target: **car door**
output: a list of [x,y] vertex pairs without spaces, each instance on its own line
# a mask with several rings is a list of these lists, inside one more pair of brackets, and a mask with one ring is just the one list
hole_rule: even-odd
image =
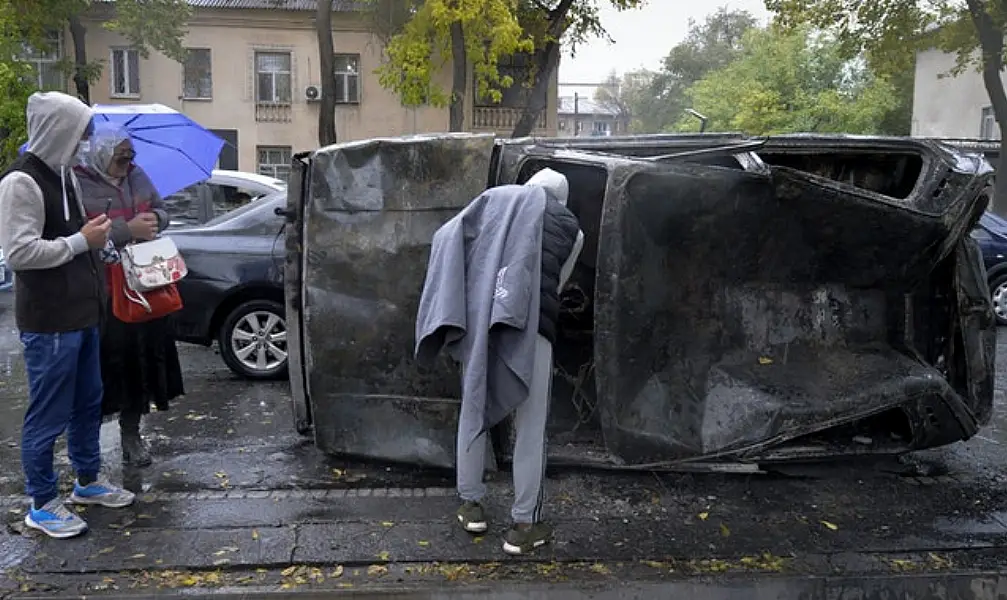
[[451,468],[454,463],[456,426],[460,395],[457,368],[445,357],[436,370],[422,369],[413,362],[415,320],[434,231],[484,190],[494,139],[488,135],[456,134],[346,143],[329,147],[295,159],[289,192],[288,217],[293,223],[287,239],[286,285],[288,328],[296,339],[291,342],[291,387],[298,430],[306,432],[312,427],[316,445],[325,452]]

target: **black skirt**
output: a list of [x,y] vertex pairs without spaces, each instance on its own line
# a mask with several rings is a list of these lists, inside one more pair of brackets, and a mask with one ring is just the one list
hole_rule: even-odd
[[184,394],[182,373],[175,341],[173,318],[169,316],[144,323],[125,323],[115,318],[108,307],[102,332],[100,352],[104,390],[103,403],[103,414],[108,415],[124,411],[131,411],[146,414],[150,412],[152,403],[160,412],[169,409],[169,401]]

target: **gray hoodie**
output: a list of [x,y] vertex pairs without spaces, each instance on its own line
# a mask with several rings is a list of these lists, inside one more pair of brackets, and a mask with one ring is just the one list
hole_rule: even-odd
[[[87,241],[80,232],[53,240],[41,239],[45,219],[44,202],[42,191],[31,176],[22,172],[12,172],[0,181],[0,245],[3,249],[8,266],[15,271],[51,269],[68,263],[76,256],[89,250]],[[72,207],[65,192],[67,178],[76,187],[76,181],[71,168],[79,143],[91,124],[93,110],[75,97],[57,92],[32,93],[27,105],[27,116],[29,136],[27,152],[34,154],[60,176],[64,183],[63,207],[65,219],[70,220],[71,211],[85,212],[78,199]]]

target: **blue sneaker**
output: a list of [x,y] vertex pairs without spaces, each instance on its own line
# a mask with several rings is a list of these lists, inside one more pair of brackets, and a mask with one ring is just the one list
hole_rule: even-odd
[[75,481],[74,490],[69,499],[71,503],[81,505],[97,505],[109,508],[122,508],[132,505],[135,499],[135,494],[112,484],[102,478],[83,487]]
[[49,502],[42,507],[37,509],[32,506],[25,517],[25,525],[30,528],[38,530],[55,539],[63,539],[75,537],[87,531],[88,527],[85,521],[68,509],[61,500],[57,498]]

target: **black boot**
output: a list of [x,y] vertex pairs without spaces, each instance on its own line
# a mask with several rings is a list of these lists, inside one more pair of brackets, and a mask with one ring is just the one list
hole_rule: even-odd
[[119,420],[121,436],[121,444],[123,456],[123,464],[134,467],[146,467],[152,464],[151,456],[140,434],[140,423],[142,415],[131,411],[125,411],[120,414]]

